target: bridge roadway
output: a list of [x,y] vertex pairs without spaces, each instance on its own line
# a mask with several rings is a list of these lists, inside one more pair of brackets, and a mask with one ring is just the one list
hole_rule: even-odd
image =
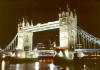
[[75,49],[75,52],[100,52],[100,49]]
[[39,57],[53,57],[54,55],[54,50],[38,50]]

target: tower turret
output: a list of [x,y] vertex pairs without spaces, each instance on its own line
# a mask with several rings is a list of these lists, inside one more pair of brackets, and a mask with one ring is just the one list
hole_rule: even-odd
[[23,17],[22,24],[23,29],[25,26],[25,21]]
[[68,12],[70,12],[70,9],[68,3],[66,6]]
[[64,10],[62,13],[62,17],[66,17],[66,12]]
[[58,15],[60,19],[61,17],[62,19],[61,8],[59,8],[60,12]]
[[66,12],[64,11],[60,14],[59,15],[60,31],[60,46],[62,46],[73,47],[71,46],[75,43],[77,35],[77,31],[75,29],[74,30],[72,26],[73,24],[76,28],[77,26],[77,21],[76,17],[77,17],[76,13],[73,14],[73,13],[70,9],[67,3],[67,11]]
[[33,21],[31,19],[31,27],[33,27]]
[[30,25],[28,21],[26,23],[26,27],[29,27]]
[[70,13],[71,18],[72,17],[74,17],[73,14],[72,10]]
[[76,9],[74,9],[74,17],[77,19]]
[[18,25],[18,32],[21,32],[22,30],[22,25],[21,21]]

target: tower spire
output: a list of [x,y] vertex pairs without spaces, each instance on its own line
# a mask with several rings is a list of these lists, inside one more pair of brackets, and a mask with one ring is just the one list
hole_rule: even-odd
[[60,19],[62,16],[61,12],[61,8],[59,8],[60,13],[58,14],[60,15],[58,15]]
[[67,2],[66,8],[69,8],[69,6]]
[[74,9],[74,11],[75,17],[77,14],[76,13],[76,9]]
[[22,27],[26,26],[25,25],[25,19],[23,17],[22,23]]
[[31,25],[33,28],[33,21],[31,19]]
[[24,16],[22,22],[25,23],[25,19]]
[[59,9],[59,10],[61,14],[61,6]]
[[67,7],[67,11],[71,11],[70,10],[68,3],[67,2],[66,9]]

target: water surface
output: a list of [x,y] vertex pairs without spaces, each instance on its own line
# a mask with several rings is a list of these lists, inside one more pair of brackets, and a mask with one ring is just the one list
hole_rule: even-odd
[[100,70],[100,63],[96,62],[91,62],[93,61],[89,62],[83,63],[85,62],[78,63],[78,62],[70,64],[62,64],[64,63],[58,64],[56,62],[56,64],[52,62],[45,62],[41,60],[41,62],[39,61],[34,62],[30,63],[18,63],[12,64],[8,61],[6,61],[2,60],[0,64],[0,66],[1,70]]

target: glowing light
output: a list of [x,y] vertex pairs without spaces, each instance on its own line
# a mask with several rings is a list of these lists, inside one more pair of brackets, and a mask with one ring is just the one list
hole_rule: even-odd
[[62,50],[70,48],[66,46],[60,46],[56,48],[58,49],[62,49]]
[[86,65],[84,63],[84,70],[86,70]]
[[5,61],[3,59],[2,64],[2,70],[5,70]]
[[37,26],[40,26],[42,24],[38,23]]
[[19,64],[16,65],[16,70],[19,70]]
[[60,47],[64,46],[68,46],[68,32],[64,29],[68,29],[64,27],[63,26],[60,30]]
[[35,62],[35,70],[39,70],[39,62]]
[[65,50],[65,56],[68,57],[69,57],[69,55],[68,50]]
[[60,51],[58,54],[59,57],[64,57],[63,53]]
[[[18,38],[18,45],[16,49],[23,49],[23,38]],[[21,36],[23,36],[23,34],[18,34]]]
[[81,53],[82,58],[84,55],[85,57],[84,53]]
[[66,70],[69,70],[69,67],[66,67]]
[[14,53],[10,56],[14,57],[15,55],[15,53]]
[[20,57],[20,54],[16,55],[19,57]]
[[49,64],[50,70],[54,70],[55,65],[53,64]]
[[34,51],[37,51],[37,48],[35,48]]
[[80,52],[79,54],[78,52],[78,57],[84,57],[86,55],[82,52]]
[[5,58],[5,54],[3,54],[2,58]]
[[35,53],[34,58],[37,58],[39,56],[38,51],[38,49],[36,47],[34,50],[34,55]]

